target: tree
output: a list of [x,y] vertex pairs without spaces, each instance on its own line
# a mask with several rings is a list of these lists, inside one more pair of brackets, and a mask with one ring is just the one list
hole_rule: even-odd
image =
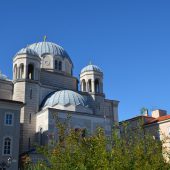
[[160,141],[153,138],[152,134],[144,133],[145,132],[142,124],[139,121],[139,126],[136,130],[131,130],[128,125],[124,125],[124,134],[120,137],[119,129],[117,125],[113,127],[112,135],[110,137],[106,136],[102,128],[98,128],[95,134],[90,136],[86,135],[82,137],[82,130],[80,129],[76,131],[73,129],[69,129],[65,124],[59,123],[57,126],[59,130],[59,135],[60,139],[50,147],[49,146],[37,147],[37,151],[42,154],[46,157],[49,163],[39,162],[35,165],[29,163],[26,169],[45,170],[162,170],[170,169],[170,164],[166,162],[163,156],[162,151],[162,146],[164,141]]

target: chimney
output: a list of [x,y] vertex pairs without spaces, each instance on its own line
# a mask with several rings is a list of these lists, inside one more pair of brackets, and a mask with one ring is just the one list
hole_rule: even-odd
[[167,115],[167,111],[166,110],[162,110],[158,109],[157,110],[153,110],[152,113],[152,117],[156,118]]

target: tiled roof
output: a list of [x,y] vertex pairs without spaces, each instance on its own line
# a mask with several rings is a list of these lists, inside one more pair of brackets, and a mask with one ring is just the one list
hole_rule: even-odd
[[149,124],[155,123],[163,121],[170,119],[170,115],[166,115],[164,116],[163,116],[156,118],[152,119],[154,120],[149,120],[146,124],[146,125]]

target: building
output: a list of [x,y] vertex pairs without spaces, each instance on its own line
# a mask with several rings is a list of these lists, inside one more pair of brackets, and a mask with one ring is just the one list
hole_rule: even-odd
[[[161,110],[160,109],[156,110],[153,110],[150,117],[148,114],[148,113],[147,109],[146,112],[142,115],[137,116],[133,118],[123,121],[122,121],[119,123],[120,127],[120,133],[123,138],[125,131],[124,127],[125,123],[127,125],[126,132],[128,135],[128,129],[130,134],[131,131],[133,136],[133,131],[134,131],[139,128],[140,125],[144,126],[143,127],[143,133],[147,133],[153,136],[154,139],[164,141],[163,144],[163,148],[167,150],[166,151],[170,149],[170,116],[165,110]],[[170,156],[164,155],[165,159],[166,158]],[[142,135],[141,133],[140,135]]]
[[13,170],[18,169],[19,155],[19,149],[20,129],[20,111],[23,106],[23,103],[18,101],[12,100],[12,82],[5,77],[4,75],[0,74],[0,98],[1,96],[0,103],[0,151],[0,169],[4,162],[4,170],[5,170],[7,164],[8,167],[8,161],[12,158],[11,166],[10,169]]
[[[20,154],[28,151],[32,149],[34,143],[45,144],[49,144],[50,139],[57,140],[56,115],[58,116],[61,121],[67,119],[67,114],[71,115],[71,121],[69,125],[72,128],[81,128],[86,129],[89,134],[92,134],[98,126],[103,127],[108,135],[110,134],[113,123],[118,121],[118,101],[106,99],[103,89],[103,72],[98,66],[90,64],[83,68],[80,73],[80,78],[74,77],[73,72],[74,65],[68,53],[60,46],[54,43],[45,41],[32,44],[18,51],[13,58],[13,80],[9,80],[2,76],[3,82],[2,86],[0,86],[0,91],[4,91],[0,95],[0,99],[8,99],[12,101],[18,101],[24,103],[24,105],[21,109],[20,114],[20,134],[18,133],[16,137],[20,136],[20,145],[19,152]],[[6,101],[7,105],[8,101]]]

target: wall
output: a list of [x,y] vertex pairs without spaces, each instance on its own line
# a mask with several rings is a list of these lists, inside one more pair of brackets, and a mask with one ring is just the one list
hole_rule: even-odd
[[41,70],[40,77],[40,83],[43,85],[45,85],[53,87],[57,87],[59,89],[66,89],[75,90],[73,91],[77,90],[77,79],[71,76],[66,75],[61,73],[53,72],[49,71]]
[[1,80],[0,78],[0,99],[6,99],[11,100],[12,98],[13,89],[13,85],[12,81],[5,80]]

